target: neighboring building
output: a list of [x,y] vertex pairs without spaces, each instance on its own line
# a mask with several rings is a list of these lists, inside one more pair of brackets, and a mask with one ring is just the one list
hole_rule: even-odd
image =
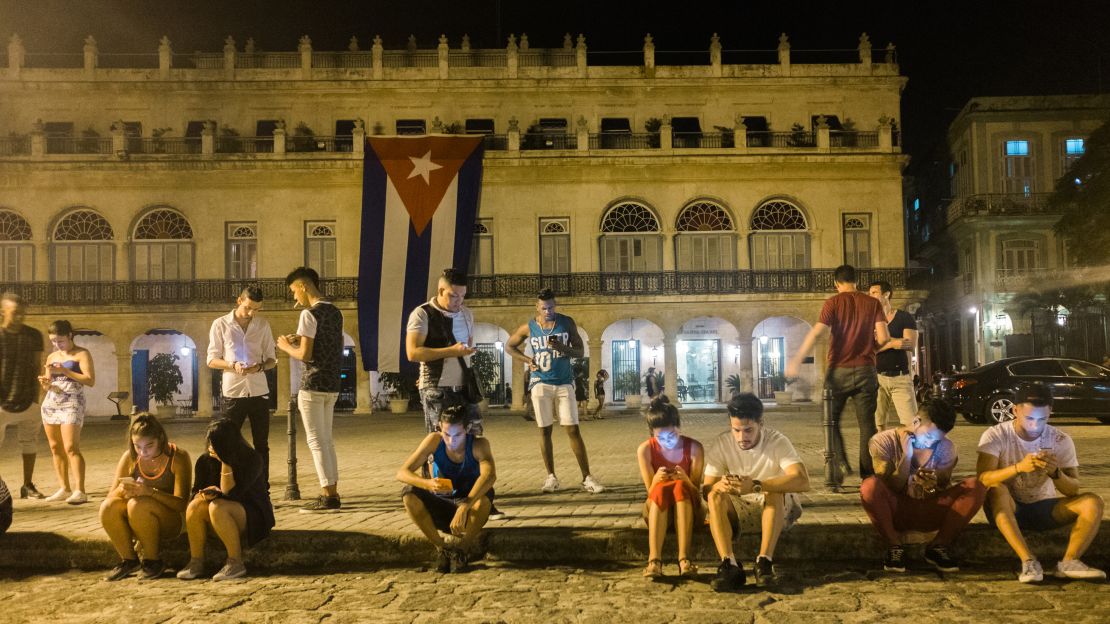
[[[1100,361],[1107,345],[1105,320],[1099,310],[1067,310],[1031,293],[1053,292],[1052,287],[1065,285],[1077,273],[1069,262],[1065,242],[1052,231],[1061,214],[1050,209],[1046,200],[1071,163],[1084,154],[1087,134],[1110,119],[1110,96],[1065,95],[972,98],[949,127],[951,201],[946,206],[946,227],[939,238],[934,231],[920,255],[933,265],[936,278],[923,319],[927,353],[934,369],[960,368],[1016,355],[1065,354]],[[928,228],[930,219],[923,219],[921,228]]]
[[[98,358],[97,410],[114,411],[99,397],[111,390],[134,392],[142,405],[146,363],[155,352],[178,352],[187,382],[180,400],[209,414],[218,381],[194,355],[205,350],[210,320],[229,309],[242,284],[260,281],[268,296],[265,310],[277,332],[291,332],[296,320],[281,278],[296,265],[312,264],[328,279],[324,290],[345,310],[349,350],[343,404],[367,408],[376,384],[357,365],[355,300],[364,135],[375,134],[465,133],[486,135],[485,173],[468,299],[476,314],[479,347],[498,358],[503,381],[493,402],[521,401],[522,371],[501,354],[505,339],[532,311],[534,294],[545,284],[556,289],[563,311],[576,317],[587,341],[592,369],[641,374],[654,364],[686,402],[716,402],[728,398],[728,376],[770,398],[787,354],[797,347],[832,290],[832,268],[846,261],[864,268],[863,280],[879,276],[896,284],[901,305],[924,295],[906,288],[901,172],[905,163],[894,127],[904,83],[891,49],[873,52],[864,36],[852,62],[794,63],[784,34],[777,52],[734,60],[714,36],[704,65],[658,66],[649,36],[640,66],[589,65],[584,37],[568,38],[562,48],[531,49],[525,36],[496,51],[459,48],[384,50],[377,38],[371,51],[318,52],[305,36],[296,52],[256,52],[228,40],[222,54],[176,54],[164,39],[157,55],[101,55],[90,37],[83,55],[35,55],[13,37],[0,79],[0,219],[4,264],[3,287],[23,292],[32,303],[32,324],[42,327],[56,317],[71,317]],[[798,393],[813,399],[818,392],[824,347],[817,348]],[[277,396],[289,397],[296,372],[282,356],[276,378]],[[609,398],[623,400],[623,388],[610,388]]]

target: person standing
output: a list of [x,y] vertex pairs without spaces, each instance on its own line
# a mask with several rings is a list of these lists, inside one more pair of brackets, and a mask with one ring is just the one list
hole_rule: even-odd
[[[28,306],[18,294],[8,292],[0,296],[0,389],[0,446],[3,442],[7,427],[11,424],[16,424],[18,429],[18,440],[22,451],[23,483],[20,489],[20,498],[45,499],[32,482],[36,456],[36,445],[41,425],[38,403],[41,388],[37,380],[43,365],[43,340],[41,332],[24,324]],[[0,487],[7,488],[0,478]]]
[[263,303],[263,292],[259,286],[247,286],[240,294],[232,311],[214,320],[210,329],[207,357],[207,367],[222,371],[221,388],[225,416],[240,427],[249,419],[251,428],[253,447],[262,458],[262,472],[264,483],[268,484],[269,454],[268,437],[270,421],[269,387],[265,372],[276,367],[275,343],[268,320],[258,315]]
[[654,367],[648,367],[645,377],[645,387],[649,401],[652,401],[662,393],[662,388],[659,382],[661,376]]
[[[537,424],[541,430],[541,453],[548,475],[540,491],[551,493],[561,488],[555,473],[552,444],[552,430],[556,414],[568,437],[582,474],[582,488],[591,493],[601,493],[605,488],[591,475],[586,448],[580,432],[577,404],[575,400],[571,358],[583,357],[583,344],[575,322],[571,317],[557,313],[555,296],[552,290],[544,289],[537,297],[535,317],[517,329],[509,339],[506,349],[512,358],[527,363],[536,379],[531,391]],[[529,357],[519,348],[527,339],[533,355]]]
[[[85,491],[85,460],[80,451],[80,436],[85,414],[86,402],[84,392],[84,386],[92,387],[95,383],[95,372],[91,352],[74,344],[73,328],[69,321],[59,320],[51,324],[48,331],[50,342],[56,350],[47,357],[44,374],[38,378],[45,393],[41,408],[42,419],[60,486],[57,492],[46,499],[51,502],[64,501],[70,504],[82,504],[88,501]],[[71,475],[77,489],[71,489]]]
[[410,361],[419,363],[420,372],[418,384],[427,433],[435,432],[439,425],[439,414],[444,404],[462,403],[466,405],[466,432],[479,436],[484,432],[478,404],[467,402],[463,394],[465,387],[464,366],[469,367],[469,357],[476,352],[473,343],[473,314],[464,304],[467,287],[465,274],[452,268],[444,269],[438,280],[436,295],[410,312],[406,330],[406,355]]
[[916,388],[910,366],[909,353],[916,351],[918,335],[914,318],[906,311],[892,308],[891,299],[894,290],[889,282],[880,280],[870,283],[868,294],[880,302],[887,323],[890,340],[880,348],[876,356],[876,367],[879,387],[877,396],[876,429],[880,431],[900,425],[908,427],[917,413]]
[[592,416],[595,419],[603,419],[603,414],[606,394],[605,391],[605,383],[609,377],[608,372],[604,369],[600,369],[596,374],[594,385],[594,394],[597,401],[597,405]]
[[323,494],[302,507],[301,511],[307,513],[319,512],[330,513],[338,512],[342,506],[337,489],[338,468],[333,435],[334,408],[340,389],[340,370],[343,347],[343,315],[335,305],[325,300],[320,290],[318,273],[310,267],[299,267],[286,276],[286,283],[298,306],[306,308],[301,312],[295,334],[280,336],[277,340],[277,347],[304,364],[298,398],[298,406],[305,429],[307,444],[311,452]]
[[876,432],[874,417],[876,408],[878,385],[876,367],[876,350],[889,341],[887,322],[878,301],[857,290],[855,268],[849,265],[841,265],[835,269],[833,278],[837,294],[824,302],[818,321],[806,336],[801,346],[786,366],[786,377],[797,377],[802,361],[813,348],[817,339],[825,333],[830,333],[825,387],[832,392],[831,413],[836,460],[847,464],[846,454],[840,427],[840,419],[847,401],[853,401],[860,432],[859,459],[859,472],[862,480],[874,474],[867,443]]

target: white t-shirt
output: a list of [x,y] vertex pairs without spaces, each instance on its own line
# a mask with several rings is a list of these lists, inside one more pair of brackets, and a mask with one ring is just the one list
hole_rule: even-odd
[[[1061,469],[1078,467],[1077,455],[1074,444],[1069,435],[1050,425],[1046,425],[1045,429],[1037,440],[1027,441],[1018,436],[1013,420],[990,427],[984,431],[979,442],[978,451],[995,456],[999,459],[999,468],[1019,463],[1028,453],[1037,453],[1043,448],[1050,449],[1056,456],[1057,464]],[[1016,501],[1027,504],[1047,499],[1060,497],[1055,485],[1045,472],[1039,470],[1031,473],[1021,473],[1006,482],[1011,494]]]
[[730,473],[758,480],[763,480],[783,475],[788,466],[802,462],[792,444],[786,436],[776,430],[764,428],[761,433],[759,444],[749,450],[742,450],[729,430],[718,435],[708,450],[705,471],[705,476],[722,477]]
[[[296,334],[302,336],[315,339],[318,324],[315,316],[307,309],[302,309],[299,318]],[[321,300],[318,302],[330,305],[334,305],[327,301]]]
[[[431,298],[431,305],[452,321],[452,333],[457,343],[470,344],[470,336],[473,323],[473,316],[470,310],[464,306],[456,313],[449,312],[438,306],[434,298]],[[441,375],[435,385],[440,386],[461,386],[463,382],[462,370],[457,357],[449,357],[442,360],[443,364]],[[406,332],[427,336],[429,332],[429,319],[427,311],[421,305],[411,312],[407,323]],[[431,385],[431,376],[427,364],[421,361],[419,387],[423,388]],[[466,359],[469,366],[470,360],[469,355]]]

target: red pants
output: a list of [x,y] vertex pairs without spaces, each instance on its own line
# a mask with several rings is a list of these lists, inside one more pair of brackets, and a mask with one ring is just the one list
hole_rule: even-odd
[[949,545],[959,532],[967,525],[982,506],[986,495],[986,489],[974,476],[951,486],[936,496],[926,499],[915,499],[903,493],[894,492],[880,478],[872,476],[864,480],[860,490],[863,506],[879,534],[892,545],[900,544],[902,531],[938,531],[934,544]]
[[684,482],[680,480],[671,480],[658,483],[649,492],[648,499],[656,504],[661,511],[667,511],[677,502],[691,499],[692,495],[686,491]]

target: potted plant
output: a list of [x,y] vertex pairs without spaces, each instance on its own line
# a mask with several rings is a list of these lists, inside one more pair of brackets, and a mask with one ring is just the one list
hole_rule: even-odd
[[483,413],[488,407],[488,399],[495,393],[495,386],[499,378],[498,364],[494,355],[488,351],[478,350],[471,356],[470,365],[476,375],[483,394],[483,398],[479,405]]
[[725,379],[725,383],[726,387],[729,391],[731,396],[735,397],[742,392],[742,383],[739,374],[734,373]]
[[184,380],[180,369],[177,364],[179,356],[173,353],[159,353],[150,360],[148,368],[148,383],[150,397],[158,404],[157,415],[160,419],[168,419],[173,417],[176,412],[173,402],[174,396],[179,390]]
[[390,411],[394,414],[402,414],[407,413],[411,399],[416,395],[415,379],[401,373],[380,373],[379,381],[386,391],[389,398]]
[[792,403],[793,397],[793,392],[788,389],[787,385],[790,381],[785,375],[779,374],[775,374],[770,377],[771,384],[774,389],[774,395],[776,403],[780,405],[788,405]]
[[642,383],[641,377],[637,371],[633,370],[627,370],[615,376],[613,383],[615,388],[623,393],[626,406],[632,408],[637,408],[641,406],[642,401],[641,397]]

